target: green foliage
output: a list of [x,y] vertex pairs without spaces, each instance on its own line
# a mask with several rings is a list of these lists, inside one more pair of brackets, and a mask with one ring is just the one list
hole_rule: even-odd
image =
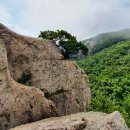
[[77,41],[75,36],[73,36],[69,33],[67,31],[63,30],[52,31],[48,30],[49,31],[41,31],[39,37],[40,38],[52,40],[58,37],[61,38],[65,35],[67,39]]
[[127,123],[130,127],[130,110],[129,112],[130,106],[130,56],[129,52],[130,48],[130,41],[126,42],[122,42],[102,51],[98,53],[83,60],[77,61],[81,68],[83,68],[86,73],[87,74],[88,74],[91,85],[92,95],[92,99],[90,105],[90,110],[108,112],[108,113],[113,111],[116,110],[120,111],[126,120]]
[[125,34],[124,32],[124,34],[120,32],[110,32],[112,33],[107,33],[101,34],[97,36],[84,41],[83,42],[89,49],[89,53],[91,54],[95,54],[106,48],[111,47],[111,46],[123,41],[127,41],[130,40],[130,34]]
[[117,106],[115,101],[113,100],[111,100],[111,98],[106,96],[102,91],[98,91],[98,89],[95,96],[93,94],[93,97],[91,101],[91,103],[89,107],[89,110],[99,111],[106,112],[110,113],[111,112],[115,110],[117,110],[118,106]]
[[21,74],[23,75],[16,81],[19,83],[26,85],[26,84],[30,79],[31,81],[32,76],[31,72],[28,70],[27,70]]
[[[61,39],[60,41],[60,45],[69,51],[69,54],[73,54],[78,53],[78,48],[82,49],[85,55],[86,53],[87,55],[88,49],[85,45],[80,42],[77,41],[76,37],[71,35],[71,34],[66,31],[62,30],[52,31],[47,30],[49,31],[41,31],[39,37],[40,38],[52,40],[58,38],[60,38]],[[62,40],[63,35],[64,37],[65,35],[65,38],[69,41],[66,41]]]

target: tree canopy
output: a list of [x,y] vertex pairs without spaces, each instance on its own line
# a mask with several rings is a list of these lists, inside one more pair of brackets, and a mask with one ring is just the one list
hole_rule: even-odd
[[83,53],[86,55],[88,51],[88,48],[83,44],[76,39],[77,38],[66,31],[64,30],[51,31],[49,30],[47,31],[41,31],[39,37],[40,38],[52,40],[59,38],[60,40],[59,44],[63,47],[69,51],[69,54],[77,54],[79,49],[83,50]]

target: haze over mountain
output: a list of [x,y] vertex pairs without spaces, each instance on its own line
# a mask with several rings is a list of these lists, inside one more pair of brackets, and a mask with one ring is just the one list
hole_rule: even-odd
[[130,28],[126,28],[128,29],[124,29],[119,31],[104,33],[98,35],[89,39],[87,39],[81,42],[83,43],[87,46],[89,50],[89,54],[94,54],[99,52],[105,48],[107,48],[122,41],[126,41],[130,40]]
[[97,34],[105,32],[109,32],[115,30],[119,30],[123,28],[127,28],[130,27],[130,16],[129,18],[130,10],[130,1],[128,0],[79,0],[81,1],[75,0],[43,0],[39,0],[33,1],[35,0],[0,0],[0,21],[15,31],[23,34],[32,35],[36,37],[37,37],[40,31],[50,30],[54,30],[61,29],[65,30],[76,36],[80,40],[84,40],[82,39],[88,38]]

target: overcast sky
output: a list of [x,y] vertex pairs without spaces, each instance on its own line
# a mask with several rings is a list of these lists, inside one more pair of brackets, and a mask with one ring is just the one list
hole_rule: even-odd
[[74,35],[80,40],[82,40],[90,37],[100,33],[119,30],[125,28],[130,28],[130,0],[0,0],[0,22],[6,25],[15,31],[23,34],[38,37],[38,35],[40,31],[51,30],[63,29],[68,31]]

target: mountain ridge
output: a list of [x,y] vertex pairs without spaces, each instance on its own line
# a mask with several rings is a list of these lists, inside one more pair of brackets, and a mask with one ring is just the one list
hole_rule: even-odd
[[88,39],[82,41],[83,44],[87,46],[89,51],[88,50],[89,55],[98,53],[99,52],[102,50],[111,46],[118,43],[119,42],[123,41],[127,41],[130,40],[130,28],[125,28],[127,29],[124,29],[117,31],[102,33]]

